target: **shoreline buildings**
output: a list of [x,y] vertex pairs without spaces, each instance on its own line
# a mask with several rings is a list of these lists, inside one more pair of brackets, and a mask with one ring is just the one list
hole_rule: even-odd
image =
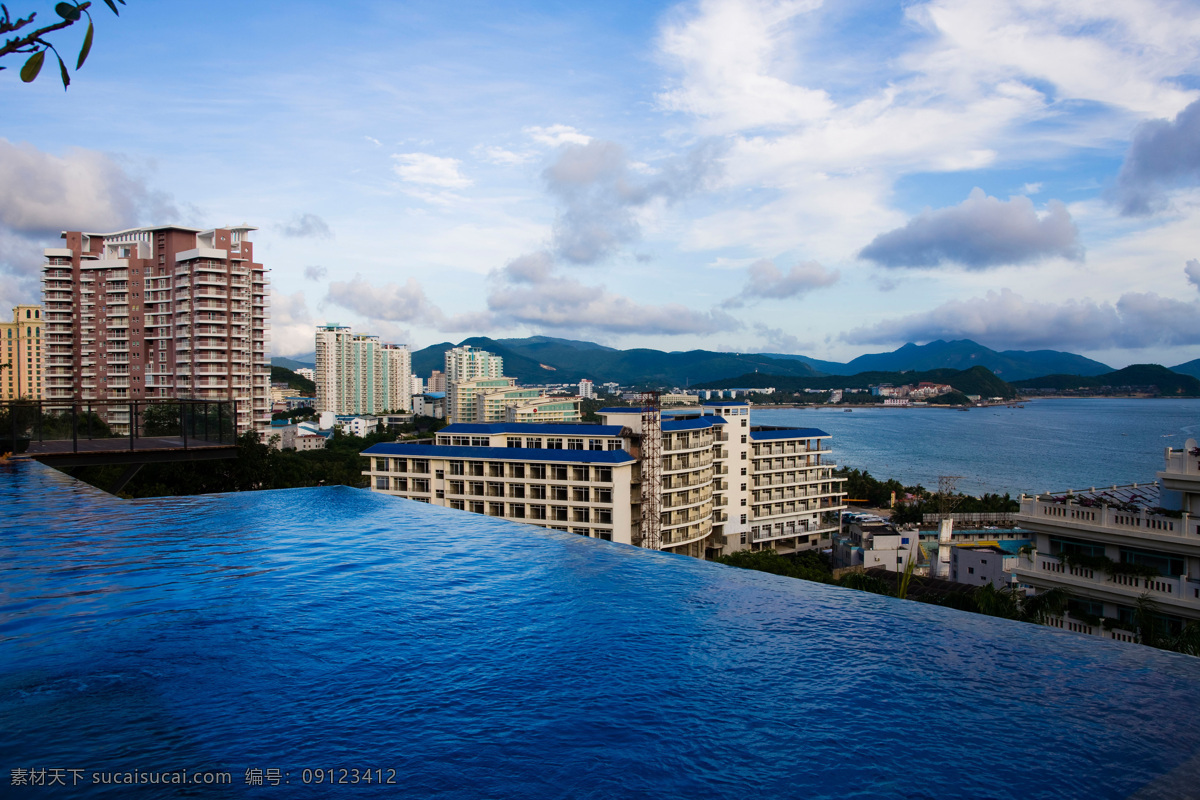
[[[579,422],[579,397],[549,396],[541,389],[516,386],[516,379],[503,376],[503,358],[469,345],[464,345],[447,350],[444,355],[446,396],[446,417],[452,423],[487,423],[502,422],[525,423],[560,423]],[[435,373],[440,381],[444,376]]]
[[43,329],[44,321],[41,305],[21,304],[13,307],[13,322],[0,322],[0,400],[43,399]]
[[1036,548],[1020,561],[1015,571],[1017,580],[1031,586],[1038,593],[1057,587],[1072,594],[1066,616],[1052,618],[1049,624],[1075,632],[1134,642],[1147,623],[1154,629],[1141,637],[1176,635],[1187,622],[1200,621],[1200,447],[1190,438],[1182,449],[1166,449],[1164,469],[1157,473],[1157,483],[1022,496],[1018,524],[1034,532]]
[[350,327],[333,324],[327,324],[316,328],[314,381],[317,388],[316,411],[330,411],[336,414],[377,414],[412,411],[413,381],[410,350],[407,345],[384,344],[377,336],[353,333]]
[[[740,550],[774,549],[784,553],[830,546],[844,506],[843,479],[833,477],[827,433],[819,430],[750,425],[750,407],[743,402],[712,403],[689,413],[645,414],[641,408],[601,409],[602,424],[456,423],[438,431],[435,444],[381,443],[364,451],[371,491],[635,545],[652,536],[657,548],[702,559]],[[643,530],[643,503],[658,511],[653,531]]]
[[257,229],[243,225],[206,230],[176,226],[153,226],[107,233],[63,232],[64,246],[44,250],[43,285],[45,329],[43,398],[51,402],[109,405],[109,421],[120,426],[129,401],[169,398],[234,399],[238,432],[268,427],[271,413],[269,356],[269,280],[262,264],[254,262],[249,233]]

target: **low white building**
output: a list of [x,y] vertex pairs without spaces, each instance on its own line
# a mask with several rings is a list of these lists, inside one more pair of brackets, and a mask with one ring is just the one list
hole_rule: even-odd
[[1011,588],[1015,583],[1014,574],[1019,558],[1016,553],[1011,553],[996,545],[958,545],[951,548],[949,577],[951,581],[974,585],[992,584],[995,589]]

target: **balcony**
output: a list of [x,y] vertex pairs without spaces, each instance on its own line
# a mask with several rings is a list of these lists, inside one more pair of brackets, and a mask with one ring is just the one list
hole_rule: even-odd
[[1121,574],[1110,575],[1103,570],[1070,565],[1062,562],[1057,556],[1045,555],[1035,551],[1032,555],[1022,556],[1014,572],[1019,581],[1029,583],[1041,589],[1052,587],[1066,588],[1077,596],[1134,606],[1140,597],[1147,594],[1164,609],[1189,610],[1194,617],[1200,610],[1200,583],[1189,580],[1186,576],[1172,577],[1149,577]]
[[1155,513],[1148,509],[1126,510],[1107,505],[1086,505],[1073,501],[1073,495],[1061,496],[1045,495],[1035,496],[1021,495],[1021,511],[1015,518],[1017,523],[1040,531],[1056,529],[1066,533],[1085,533],[1087,539],[1105,543],[1120,544],[1132,539],[1147,544],[1170,544],[1185,545],[1188,549],[1197,548],[1196,554],[1200,556],[1200,529],[1195,518],[1185,512],[1176,515]]

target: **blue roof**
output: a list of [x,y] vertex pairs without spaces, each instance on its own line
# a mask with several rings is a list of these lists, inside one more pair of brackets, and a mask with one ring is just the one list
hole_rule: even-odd
[[707,415],[697,418],[678,420],[662,420],[661,427],[664,432],[702,429],[725,424],[728,422],[722,417],[714,415]]
[[362,456],[392,456],[458,458],[482,460],[515,460],[520,461],[619,464],[631,463],[635,461],[634,457],[623,450],[605,451],[579,450],[553,450],[528,448],[482,447],[388,443],[379,443],[361,452]]
[[496,423],[453,423],[436,432],[440,434],[488,434],[523,433],[549,435],[566,435],[619,436],[624,427],[608,425],[561,423],[515,423],[500,422]]
[[706,401],[701,405],[708,406],[726,406],[730,407],[741,406],[749,406],[749,404],[743,401],[737,401],[731,400],[725,401],[717,400],[715,401]]
[[428,392],[424,393],[424,397],[435,399],[444,399],[446,396],[446,392]]
[[786,439],[802,439],[827,437],[831,435],[816,428],[796,428],[797,429],[750,430],[750,439],[755,441]]

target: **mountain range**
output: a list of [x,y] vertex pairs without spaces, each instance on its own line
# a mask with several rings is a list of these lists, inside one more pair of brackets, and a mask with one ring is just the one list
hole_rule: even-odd
[[[801,355],[774,353],[747,354],[699,350],[670,352],[650,349],[621,350],[590,342],[543,336],[495,339],[475,336],[461,341],[504,357],[506,374],[523,383],[574,383],[586,377],[598,383],[613,381],[623,385],[693,386],[755,373],[801,378],[857,375],[861,373],[923,372],[941,369],[961,371],[981,365],[1009,383],[1050,375],[1101,376],[1115,371],[1108,365],[1073,353],[1050,350],[1022,351],[1018,350],[996,351],[970,340],[934,341],[924,345],[910,343],[890,352],[863,355],[845,363],[815,359]],[[413,352],[413,371],[422,377],[443,368],[443,353],[458,344],[443,342]],[[291,369],[314,365],[314,352],[289,358],[274,357],[271,364]],[[1176,372],[1200,378],[1200,358],[1172,368]]]

